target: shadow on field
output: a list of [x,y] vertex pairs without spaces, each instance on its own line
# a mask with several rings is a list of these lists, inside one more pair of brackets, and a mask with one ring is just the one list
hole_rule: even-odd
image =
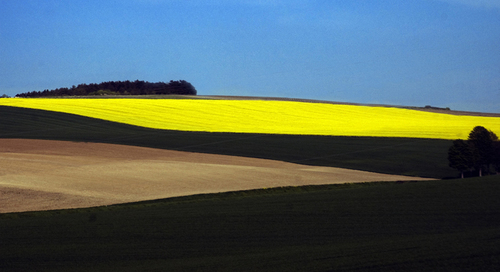
[[318,136],[304,135],[286,135],[192,132],[160,130],[139,127],[69,114],[5,106],[0,106],[0,138],[19,138],[42,139],[110,143],[205,153],[231,155],[270,159],[312,165],[337,167],[392,174],[437,178],[442,178],[456,176],[456,172],[448,166],[447,153],[452,141],[446,140],[406,138]]

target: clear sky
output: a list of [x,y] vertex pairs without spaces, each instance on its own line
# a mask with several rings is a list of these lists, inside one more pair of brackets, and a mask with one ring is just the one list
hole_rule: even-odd
[[153,82],[183,79],[193,84],[200,95],[238,95],[304,98],[346,102],[422,106],[429,105],[461,110],[495,112],[500,114],[500,0],[236,0],[0,0],[0,92],[12,96],[20,92],[68,87],[82,83],[99,83],[104,81],[143,80]]

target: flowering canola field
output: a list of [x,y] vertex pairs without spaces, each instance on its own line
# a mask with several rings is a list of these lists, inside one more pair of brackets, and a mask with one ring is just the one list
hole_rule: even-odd
[[500,135],[500,117],[460,116],[397,108],[284,101],[232,100],[174,99],[91,99],[5,98],[0,100],[0,105],[55,111],[74,114],[150,128],[189,131],[256,133],[348,136],[404,137],[446,139],[466,139],[473,127],[480,125]]

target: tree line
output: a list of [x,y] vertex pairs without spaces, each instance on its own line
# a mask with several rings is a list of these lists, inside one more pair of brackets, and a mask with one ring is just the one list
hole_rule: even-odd
[[494,173],[498,174],[500,171],[500,141],[495,133],[481,126],[476,126],[470,133],[467,140],[463,140],[459,139],[454,141],[448,152],[448,156],[449,166],[460,171],[462,179],[466,173],[468,175],[473,175],[473,174],[481,176],[484,174]]
[[184,80],[174,81],[172,80],[168,83],[160,82],[152,83],[145,81],[130,81],[115,81],[103,82],[98,84],[94,83],[90,84],[81,84],[77,86],[74,85],[70,88],[59,88],[51,90],[35,91],[17,94],[16,97],[26,98],[47,97],[74,96],[110,95],[160,95],[167,94],[190,95],[196,95],[197,91],[192,84]]

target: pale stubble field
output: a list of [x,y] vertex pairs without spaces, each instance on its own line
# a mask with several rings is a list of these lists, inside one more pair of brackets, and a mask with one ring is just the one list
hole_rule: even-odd
[[425,180],[422,178],[392,175],[329,167],[310,166],[270,160],[251,158],[186,152],[110,144],[57,141],[17,139],[0,139],[0,160],[2,164],[0,171],[0,213],[89,207],[189,195],[275,187],[362,182],[383,181]]

